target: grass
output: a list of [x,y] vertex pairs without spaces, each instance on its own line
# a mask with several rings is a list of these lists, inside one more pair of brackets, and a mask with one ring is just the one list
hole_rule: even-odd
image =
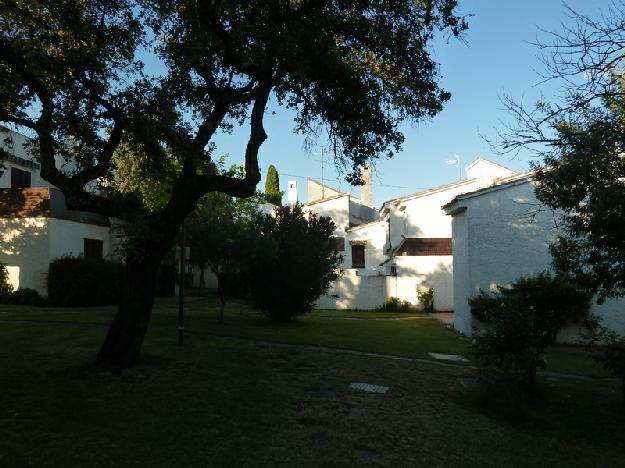
[[[343,320],[354,316],[366,319],[380,318],[376,313],[317,312],[293,324],[272,325],[241,303],[228,307],[225,326],[217,324],[215,302],[204,299],[188,302],[185,346],[175,345],[175,300],[160,300],[144,348],[142,365],[121,375],[103,372],[87,366],[105,333],[113,308],[59,310],[9,306],[0,307],[0,339],[3,344],[0,362],[0,466],[78,466],[223,467],[480,466],[548,466],[552,467],[621,466],[625,450],[624,417],[617,382],[607,379],[541,378],[541,396],[523,420],[502,418],[488,406],[482,406],[472,386],[473,370],[468,367],[443,367],[422,362],[402,361],[296,347],[275,347],[270,342],[325,345],[423,358],[431,351],[466,353],[468,345],[429,317],[403,321]],[[576,361],[585,355],[576,348],[559,348],[550,362],[582,372]],[[349,382],[368,382],[391,387],[387,395],[369,394],[349,389]],[[80,321],[94,326],[63,326],[35,321]],[[247,338],[243,340],[221,339],[218,335]]]

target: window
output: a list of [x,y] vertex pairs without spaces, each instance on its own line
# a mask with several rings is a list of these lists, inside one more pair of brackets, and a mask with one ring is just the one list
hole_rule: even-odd
[[11,188],[17,189],[22,188],[31,188],[31,174],[29,171],[25,171],[11,166]]
[[352,268],[365,268],[365,244],[351,244],[352,258]]
[[103,241],[99,240],[84,238],[84,258],[89,259],[103,259]]

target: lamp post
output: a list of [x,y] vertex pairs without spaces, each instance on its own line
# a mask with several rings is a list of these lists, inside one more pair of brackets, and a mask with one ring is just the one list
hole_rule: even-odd
[[178,328],[178,344],[182,346],[184,339],[184,278],[185,256],[185,226],[184,219],[181,226],[180,247],[180,265],[179,288],[179,300],[178,323],[177,330]]

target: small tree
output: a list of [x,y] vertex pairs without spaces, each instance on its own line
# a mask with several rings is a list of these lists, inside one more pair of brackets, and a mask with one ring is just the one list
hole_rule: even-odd
[[473,343],[473,352],[477,359],[480,381],[493,393],[504,392],[523,393],[534,390],[536,369],[544,365],[543,353],[547,347],[555,342],[559,330],[569,323],[577,321],[587,315],[590,307],[590,295],[577,289],[568,279],[543,272],[533,276],[519,278],[508,287],[500,287],[498,292],[491,294],[480,291],[479,295],[469,300],[472,314],[488,327],[481,331],[476,330],[476,337]]
[[587,347],[593,352],[593,356],[597,362],[601,364],[604,368],[614,376],[621,378],[621,385],[622,401],[625,406],[625,335],[621,335],[601,325],[599,317],[593,315],[586,321],[589,331],[586,342]]
[[[207,267],[218,277],[218,291],[220,299],[220,322],[223,322],[223,317],[226,304],[231,294],[235,281],[241,281],[246,276],[247,268],[247,258],[250,244],[249,227],[253,215],[257,209],[262,197],[258,195],[245,199],[236,199],[220,193],[211,193],[203,199],[200,206],[190,217],[187,225],[188,241],[191,253],[191,260],[201,269],[200,284],[203,285],[204,271]],[[233,166],[232,170],[242,170],[242,168]]]
[[280,206],[282,205],[282,193],[280,189],[279,175],[274,165],[270,165],[268,169],[266,182],[265,187],[265,197],[267,202]]
[[250,259],[250,282],[252,295],[256,305],[274,321],[289,321],[300,315],[309,312],[317,298],[328,290],[331,284],[338,276],[337,269],[342,259],[333,244],[332,237],[335,228],[331,219],[311,214],[305,216],[300,205],[291,208],[286,207],[277,209],[276,216],[259,215],[253,220],[252,231],[257,238]]
[[0,262],[0,300],[7,297],[12,293],[13,289],[9,281],[9,275],[7,270],[6,265]]

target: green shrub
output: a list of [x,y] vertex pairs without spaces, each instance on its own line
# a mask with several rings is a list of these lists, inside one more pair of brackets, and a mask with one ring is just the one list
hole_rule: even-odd
[[271,319],[277,321],[289,321],[302,314],[309,312],[317,298],[327,291],[332,283],[338,276],[337,269],[341,261],[341,255],[336,251],[332,237],[334,230],[334,224],[329,218],[319,217],[315,214],[304,215],[301,206],[277,208],[275,217],[259,214],[252,219],[250,231],[252,238],[246,244],[251,250],[247,262],[251,296],[258,308]]
[[48,279],[48,301],[50,305],[66,307],[109,305],[118,303],[121,297],[121,288],[123,273],[123,268],[121,264],[98,259],[92,259],[65,257],[54,260],[50,265]]
[[621,335],[600,325],[599,317],[593,316],[586,322],[590,332],[587,341],[587,345],[591,350],[596,361],[615,377],[620,377],[621,381],[621,389],[623,402],[625,405],[625,335]]
[[46,305],[46,300],[35,290],[28,288],[20,288],[6,296],[4,302],[8,304],[19,305],[28,305],[41,306]]
[[432,288],[426,289],[417,289],[417,298],[420,308],[422,312],[431,313],[435,312],[434,305],[434,292]]
[[378,311],[389,312],[409,312],[413,311],[413,305],[408,301],[403,301],[396,297],[390,297],[385,304],[384,304],[376,308]]
[[12,287],[9,282],[9,278],[8,271],[5,264],[0,262],[0,301],[2,301],[4,297],[9,296],[12,292]]
[[479,320],[488,326],[484,329],[475,331],[472,349],[477,361],[480,381],[489,392],[495,394],[512,394],[516,396],[530,392],[534,389],[536,369],[545,365],[543,354],[545,348],[555,342],[558,331],[569,323],[577,321],[587,315],[590,307],[590,295],[580,291],[571,283],[562,277],[553,277],[546,272],[533,276],[520,278],[507,287],[499,287],[499,292],[490,295],[480,290],[479,295],[469,300],[472,314]]

